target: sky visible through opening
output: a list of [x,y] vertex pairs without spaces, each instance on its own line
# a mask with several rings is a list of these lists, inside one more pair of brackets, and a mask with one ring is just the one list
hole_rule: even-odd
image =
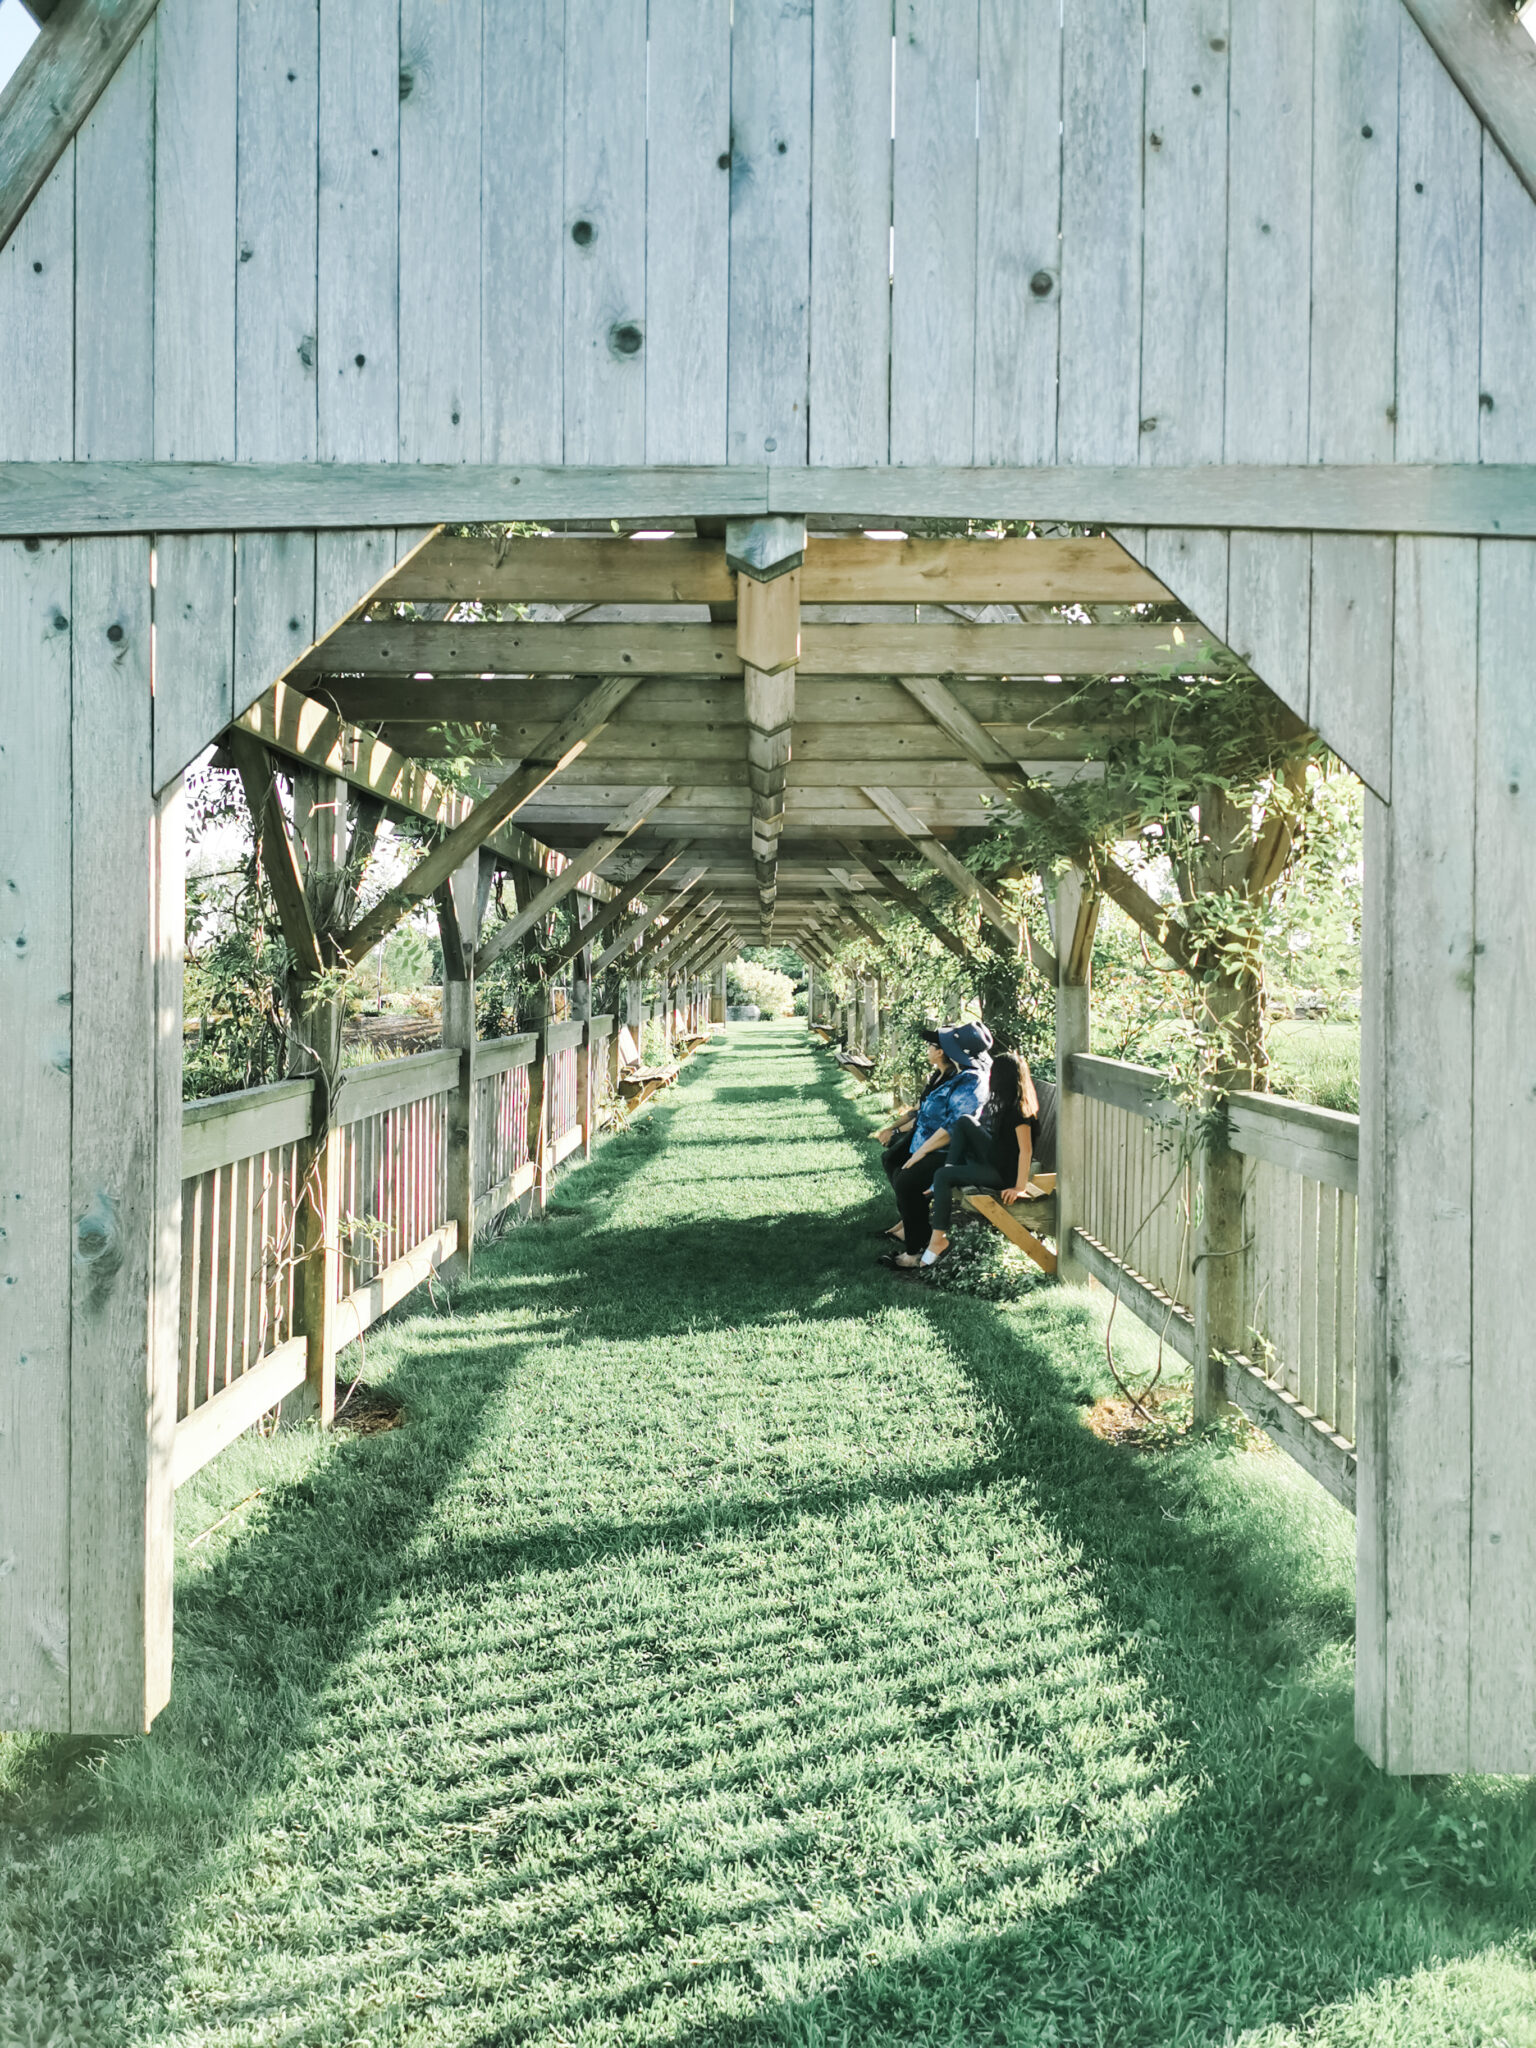
[[19,0],[0,0],[0,89],[7,82],[38,32],[37,25]]

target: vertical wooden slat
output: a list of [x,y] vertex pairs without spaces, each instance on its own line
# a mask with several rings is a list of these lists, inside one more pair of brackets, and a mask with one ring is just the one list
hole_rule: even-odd
[[1078,0],[1064,11],[1061,332],[1057,460],[1063,463],[1134,463],[1138,457],[1140,406],[1143,111],[1143,0]]
[[893,205],[894,249],[891,327],[891,461],[899,463],[971,463],[974,450],[977,155],[976,124],[979,19],[977,0],[896,0]]
[[154,30],[152,22],[141,34],[82,127],[76,142],[74,455],[79,460],[141,460],[153,454]]
[[816,227],[810,250],[810,382],[809,459],[816,464],[880,464],[889,458],[892,0],[847,0],[841,6],[813,10],[814,69],[811,200]]
[[976,328],[974,458],[977,463],[1053,464],[1056,459],[1056,395],[1060,334],[1061,115],[1062,65],[1060,9],[1055,0],[981,0],[979,34]]
[[1301,1401],[1316,1412],[1319,1408],[1318,1370],[1317,1293],[1319,1277],[1319,1185],[1306,1177],[1292,1176],[1297,1188],[1298,1238],[1294,1258],[1297,1305],[1297,1394]]
[[235,1318],[233,1289],[238,1200],[237,1165],[231,1162],[219,1168],[215,1177],[218,1189],[218,1228],[213,1242],[212,1304],[210,1356],[210,1391],[215,1394],[228,1385]]
[[194,1387],[191,1405],[198,1406],[211,1398],[214,1388],[213,1362],[215,1318],[215,1272],[219,1217],[219,1178],[216,1172],[200,1176],[199,1235],[196,1252],[199,1274],[194,1331]]
[[564,137],[566,240],[564,247],[564,459],[571,463],[637,463],[645,460],[646,391],[650,345],[646,333],[646,45],[644,0],[566,0]]
[[374,0],[323,0],[319,25],[316,387],[318,455],[325,461],[393,461],[399,452],[399,6]]
[[[674,0],[671,6],[651,10],[649,44],[649,127],[644,242],[644,460],[649,463],[717,463],[726,459],[727,359],[729,271],[730,15],[728,0]],[[587,269],[573,244],[567,267]]]
[[236,136],[236,0],[163,0],[156,12],[155,297],[155,380],[154,453],[159,460],[229,460],[235,456]]
[[567,216],[563,171],[566,30],[564,0],[521,0],[516,8],[492,5],[484,14],[483,122],[495,145],[481,153],[482,460],[559,463],[563,449],[564,269],[574,215]]
[[[11,1567],[0,1581],[0,1716],[8,1728],[66,1728],[69,1699],[70,1389],[71,895],[70,543],[0,541],[0,616],[7,624],[5,743],[0,749],[0,995],[7,1021],[8,1086],[0,1091],[0,1473],[0,1554]],[[14,240],[0,266],[13,263]]]
[[193,1349],[199,1276],[197,1250],[200,1234],[201,1179],[194,1179],[184,1191],[181,1221],[181,1251],[179,1321],[179,1357],[177,1419],[183,1419],[195,1404],[194,1361]]
[[1337,1349],[1335,1427],[1350,1441],[1356,1441],[1357,1396],[1356,1391],[1358,1258],[1358,1205],[1356,1196],[1340,1194],[1338,1309],[1337,1314]]
[[481,245],[482,0],[458,0],[449,8],[433,0],[401,0],[399,94],[400,205],[399,456],[404,461],[463,462],[477,460],[481,444],[481,269],[476,257]]
[[1343,1198],[1340,1191],[1323,1185],[1317,1189],[1318,1227],[1315,1296],[1315,1321],[1317,1365],[1314,1406],[1319,1414],[1337,1428],[1338,1400],[1338,1287],[1341,1259],[1339,1237],[1340,1207]]
[[778,0],[736,0],[733,9],[728,460],[739,463],[805,464],[808,445],[812,21],[810,9],[786,10]]
[[1479,459],[1486,463],[1536,461],[1536,418],[1526,396],[1530,357],[1530,338],[1536,323],[1536,205],[1486,130],[1482,138],[1482,276]]
[[0,381],[0,460],[67,460],[73,445],[74,250],[75,148],[69,146],[0,254],[0,333],[6,338],[7,374]]
[[1536,1763],[1536,1465],[1530,1450],[1536,1426],[1536,1385],[1524,1332],[1536,1186],[1536,1056],[1531,1025],[1536,1011],[1536,917],[1528,865],[1536,797],[1536,680],[1532,673],[1532,621],[1536,616],[1536,544],[1488,541],[1480,546],[1479,664],[1476,731],[1476,995],[1472,1073],[1471,1704],[1470,1746],[1476,1769],[1530,1772]]

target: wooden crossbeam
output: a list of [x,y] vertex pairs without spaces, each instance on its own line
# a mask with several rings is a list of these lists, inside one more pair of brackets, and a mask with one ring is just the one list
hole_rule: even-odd
[[[232,729],[253,734],[270,751],[339,778],[384,805],[439,825],[455,826],[468,816],[473,806],[416,761],[348,721],[332,707],[286,683],[277,684],[247,710]],[[549,872],[551,850],[515,826],[505,824],[485,843],[506,862],[543,874]]]
[[327,963],[312,919],[297,856],[277,790],[271,759],[265,747],[247,733],[236,731],[227,736],[230,754],[240,778],[259,844],[285,942],[302,977],[307,979],[324,973]]
[[[808,536],[801,576],[801,603],[1168,603],[1171,593],[1116,542],[1108,538],[1021,540],[909,539],[894,543],[857,536]],[[718,541],[681,538],[653,541],[607,538],[496,539],[445,534],[428,544],[386,583],[379,595],[393,601],[649,603],[731,604],[737,597],[736,580]]]
[[499,827],[574,758],[631,692],[639,679],[623,675],[608,678],[585,698],[567,718],[550,731],[528,759],[414,867],[409,875],[377,904],[346,937],[341,948],[348,960],[359,961],[416,903],[426,897]]
[[[573,624],[388,622],[343,624],[292,670],[295,679],[331,675],[466,677],[623,673],[681,677],[740,676],[745,665],[732,624],[619,623]],[[1234,658],[1197,628],[1180,645],[1167,625],[1008,625],[916,624],[894,619],[857,624],[803,624],[798,668],[804,676],[948,675],[1021,677],[1228,673]]]
[[479,950],[474,964],[480,974],[589,878],[602,863],[614,853],[668,794],[672,785],[662,784],[647,788],[608,828],[581,853],[573,857],[559,876],[552,878],[512,919],[497,929]]
[[1100,853],[1076,832],[1053,799],[1024,779],[1023,767],[988,733],[942,681],[903,672],[898,679],[908,693],[1018,807],[1061,831],[1071,857],[1097,876],[1101,889],[1186,972],[1194,964],[1181,927],[1170,922],[1162,908],[1106,853]]
[[849,901],[835,898],[829,890],[823,894],[837,914],[850,923],[868,940],[883,950],[887,947],[889,942],[885,933]]

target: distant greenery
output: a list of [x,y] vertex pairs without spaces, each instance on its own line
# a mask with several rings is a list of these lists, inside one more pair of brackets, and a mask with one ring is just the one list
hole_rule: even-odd
[[179,1491],[175,1696],[149,1736],[111,1744],[0,1737],[0,2042],[24,2048],[439,2048],[678,2048],[1532,2048],[1536,2041],[1536,1783],[1381,1776],[1352,1742],[1353,1543],[1350,1519],[1281,1456],[1170,1427],[1155,1452],[1107,1444],[1084,1421],[1106,1394],[1101,1296],[1042,1286],[1009,1303],[897,1281],[872,1263],[890,1195],[845,1082],[789,1025],[730,1039],[559,1189],[558,1214],[483,1251],[474,1282],[424,1296],[343,1359],[405,1402],[405,1427],[375,1437],[299,1430],[239,1442]]
[[757,1006],[765,1018],[772,1018],[790,1014],[793,1008],[794,978],[790,973],[766,960],[740,956],[727,965],[726,976],[727,1003],[733,1006]]

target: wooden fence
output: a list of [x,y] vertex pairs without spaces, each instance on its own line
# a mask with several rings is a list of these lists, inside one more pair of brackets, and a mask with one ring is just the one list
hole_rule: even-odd
[[[472,1214],[476,1232],[524,1198],[541,1208],[549,1174],[565,1157],[591,1147],[594,1053],[615,1031],[611,1015],[456,1050],[435,1051],[346,1071],[335,1099],[330,1143],[337,1145],[335,1209],[328,1246],[306,1230],[306,1191],[315,1188],[315,1083],[295,1080],[190,1104],[183,1111],[180,1361],[173,1475],[178,1486],[257,1419],[316,1375],[305,1300],[315,1301],[312,1261],[331,1249],[324,1371],[334,1371],[334,1355],[459,1250],[459,1214]],[[472,1107],[472,1139],[463,1153],[471,1185],[455,1190],[454,1109],[467,1077]]]
[[[1356,1209],[1359,1119],[1268,1095],[1243,1093],[1228,1102],[1229,1144],[1243,1160],[1240,1246],[1243,1347],[1223,1354],[1226,1395],[1352,1509],[1355,1489]],[[1165,1097],[1166,1078],[1151,1069],[1079,1054],[1067,1062],[1066,1086],[1086,1100],[1073,1198],[1073,1253],[1142,1321],[1189,1361],[1195,1359],[1195,1174],[1184,1112]]]

